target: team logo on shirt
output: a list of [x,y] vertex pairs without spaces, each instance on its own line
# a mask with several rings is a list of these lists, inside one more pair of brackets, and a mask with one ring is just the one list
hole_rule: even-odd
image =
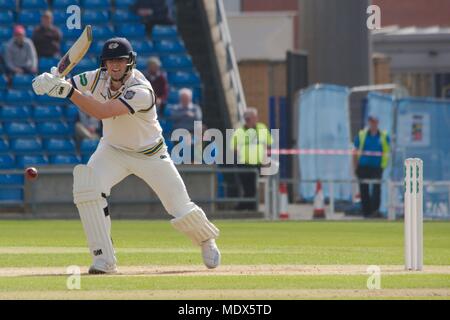
[[124,94],[124,98],[128,100],[132,99],[134,97],[135,93],[134,91],[130,90],[129,90]]
[[86,86],[87,85],[87,81],[86,74],[84,73],[80,75],[80,82],[82,86]]

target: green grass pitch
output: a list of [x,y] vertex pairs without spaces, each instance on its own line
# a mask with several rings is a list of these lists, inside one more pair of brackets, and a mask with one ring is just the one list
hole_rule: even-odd
[[[215,270],[207,270],[202,263],[199,248],[193,246],[188,239],[173,229],[168,221],[153,221],[113,220],[112,234],[117,253],[119,273],[115,275],[97,276],[86,275],[85,272],[91,261],[80,221],[44,220],[2,220],[0,224],[0,299],[25,299],[32,298],[55,299],[253,299],[319,299],[323,298],[340,299],[450,299],[450,222],[424,222],[424,272],[410,272],[403,270],[403,223],[378,221],[346,222],[302,222],[298,221],[280,222],[252,221],[215,221],[221,232],[218,244],[222,253],[222,266]],[[69,290],[66,285],[68,277],[64,271],[71,265],[81,266],[81,289]],[[370,290],[366,287],[369,276],[366,270],[371,264],[381,268],[380,289]]]

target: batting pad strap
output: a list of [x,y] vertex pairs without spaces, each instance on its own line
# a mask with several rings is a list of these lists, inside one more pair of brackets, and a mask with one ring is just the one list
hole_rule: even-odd
[[219,234],[219,229],[213,224],[208,220],[203,210],[197,207],[191,211],[187,214],[181,217],[177,218],[171,220],[173,227],[179,231],[185,234],[191,239],[194,244],[199,245],[203,242],[210,239],[214,239],[218,238]]

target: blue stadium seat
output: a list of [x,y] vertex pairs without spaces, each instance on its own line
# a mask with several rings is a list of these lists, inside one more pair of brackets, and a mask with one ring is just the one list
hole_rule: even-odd
[[83,140],[80,147],[80,152],[85,155],[87,154],[91,155],[96,149],[99,142],[99,140],[91,139],[83,139]]
[[23,121],[27,119],[31,116],[31,112],[29,107],[25,106],[2,106],[4,107],[0,107],[0,119],[5,120],[21,120]]
[[61,44],[61,51],[62,53],[66,53],[72,46],[75,43],[76,39],[72,39],[70,40],[62,41]]
[[125,9],[129,9],[130,6],[134,4],[136,0],[115,0],[115,4],[116,8]]
[[79,5],[79,0],[53,0],[53,5],[52,3],[53,9],[61,9],[65,11],[68,6],[73,5]]
[[1,11],[0,14],[0,25],[3,25],[8,26],[13,24],[14,20],[13,12],[9,10],[5,10],[7,11]]
[[5,153],[9,151],[9,145],[7,141],[3,139],[0,138],[0,153]]
[[54,120],[62,119],[63,118],[63,114],[62,110],[60,106],[43,106],[39,105],[34,108],[33,113],[33,120],[37,121]]
[[15,10],[15,1],[7,0],[0,0],[0,10]]
[[111,0],[83,0],[82,3],[83,8],[86,9],[91,9],[102,10],[109,9],[111,6]]
[[[61,30],[63,35],[62,38],[66,40],[66,41],[70,39],[76,40],[81,34],[83,30],[84,29],[70,29],[64,28]],[[84,23],[84,20],[83,21]]]
[[[51,67],[56,66],[58,65],[59,59],[57,58],[50,58],[42,57],[41,59],[40,57],[38,64],[39,72],[41,73],[46,72],[50,72]],[[65,52],[64,50],[63,52]]]
[[163,68],[167,71],[170,71],[175,69],[192,70],[193,68],[193,63],[191,57],[188,55],[168,55],[162,57],[161,60]]
[[37,126],[37,130],[40,135],[45,136],[63,136],[71,134],[71,132],[70,128],[66,123],[59,121],[53,121],[51,122],[46,122],[38,123]]
[[34,124],[26,122],[11,122],[6,124],[4,129],[7,135],[11,137],[18,137],[35,136],[37,131],[36,132],[36,127]]
[[140,17],[136,15],[132,12],[127,10],[116,10],[112,16],[112,20],[114,24],[127,23],[139,23],[140,21]]
[[1,91],[0,89],[0,104],[1,104],[5,103],[5,99],[6,93],[5,91]]
[[5,204],[11,204],[22,203],[24,198],[23,197],[23,189],[21,188],[2,188],[0,194],[0,203]]
[[155,46],[156,50],[160,55],[171,54],[179,54],[187,52],[182,41],[180,40],[162,40],[160,41],[155,41]]
[[53,13],[53,20],[54,24],[60,28],[62,32],[62,26],[66,27],[65,26],[67,19],[70,15],[71,14],[67,14],[65,9],[61,8],[63,10],[54,10]]
[[4,76],[2,75],[0,75],[0,90],[4,90],[7,89],[8,84]]
[[98,68],[99,66],[97,61],[98,60],[94,58],[84,57],[77,65],[74,69],[72,73],[73,74],[79,74],[88,71],[94,70]]
[[155,55],[156,55],[156,51],[152,42],[148,40],[134,40],[136,41],[132,41],[133,50],[138,53],[138,56]]
[[10,185],[8,186],[19,185],[17,186],[23,185],[24,181],[24,176],[21,174],[0,174],[0,185]]
[[193,72],[189,72],[177,71],[179,72],[169,73],[168,78],[169,83],[174,86],[180,87],[183,86],[190,87],[197,86],[201,85],[201,81],[199,76],[197,73]]
[[93,38],[99,40],[106,40],[113,37],[114,35],[114,31],[112,27],[110,26],[99,26],[97,25],[92,27],[93,34]]
[[61,105],[66,104],[70,101],[68,99],[64,99],[51,97],[47,95],[39,95],[41,96],[37,96],[36,100],[37,104],[42,105]]
[[37,27],[34,25],[27,25],[29,26],[25,26],[26,34],[27,37],[32,38],[32,37],[34,30]]
[[48,5],[47,0],[22,0],[21,3],[21,9],[29,10],[30,9],[46,10],[48,7]]
[[[159,121],[162,128],[163,132],[168,133],[172,131],[173,127],[173,125],[171,121],[169,120],[164,120],[163,119],[159,120]],[[166,108],[164,109],[167,109],[167,105]]]
[[17,167],[22,168],[24,168],[33,165],[33,166],[37,166],[48,165],[49,163],[48,158],[42,154],[38,154],[36,155],[28,155],[18,156],[16,160],[17,166]]
[[81,156],[81,163],[83,164],[87,164],[91,156],[91,154],[85,154]]
[[0,169],[10,169],[15,167],[15,160],[13,156],[9,154],[0,154]]
[[177,104],[179,101],[179,94],[178,89],[172,87],[169,89],[169,93],[168,98],[167,100],[168,104]]
[[71,154],[66,155],[58,154],[59,155],[50,156],[50,163],[52,164],[61,165],[74,164],[78,164],[81,162],[79,158],[75,155]]
[[31,83],[34,77],[33,75],[25,74],[17,74],[13,76],[12,83],[12,87],[15,89],[32,89],[32,85]]
[[0,41],[3,42],[8,41],[12,36],[12,27],[9,27],[4,26],[0,27]]
[[73,122],[77,121],[77,120],[79,116],[79,112],[78,107],[72,104],[70,104],[66,107],[65,112],[65,116],[67,120],[68,121]]
[[73,140],[71,139],[51,138],[44,142],[45,146],[45,149],[50,153],[56,153],[60,154],[67,153],[75,153],[75,144]]
[[116,33],[116,34],[121,37],[125,37],[129,39],[144,39],[146,36],[145,26],[142,24],[124,24],[117,26]]
[[42,143],[39,139],[33,138],[21,138],[17,139],[14,139],[10,141],[10,149],[15,152],[18,153],[23,153],[38,152],[42,151]]
[[20,24],[27,25],[36,25],[40,23],[41,15],[42,14],[38,11],[34,10],[23,10],[19,12],[18,17],[18,21],[16,21]]
[[99,42],[92,43],[88,52],[88,54],[92,57],[98,58],[101,54],[101,53],[104,43],[103,41],[97,41]]
[[147,69],[147,62],[148,58],[147,57],[137,56],[136,63],[136,68],[142,72]]
[[0,136],[4,135],[4,132],[3,127],[0,122]]
[[104,10],[103,11],[91,10],[85,10],[82,14],[82,19],[83,23],[88,24],[96,25],[105,24],[109,23],[109,18],[108,11]]
[[171,40],[172,39],[177,39],[178,37],[178,33],[177,29],[175,25],[165,26],[167,25],[155,25],[152,30],[152,39],[153,41],[157,41],[167,39]]

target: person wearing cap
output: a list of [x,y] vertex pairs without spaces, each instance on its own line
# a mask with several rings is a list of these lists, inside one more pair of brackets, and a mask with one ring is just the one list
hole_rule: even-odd
[[34,29],[32,39],[39,57],[56,57],[60,55],[60,45],[62,37],[61,32],[57,27],[53,25],[53,16],[50,10],[46,10],[41,17],[41,24]]
[[[354,141],[356,151],[353,156],[353,164],[355,169],[355,173],[358,179],[370,179],[381,180],[383,171],[388,165],[390,149],[390,139],[386,131],[379,130],[379,117],[374,114],[370,114],[368,118],[368,127],[360,130]],[[372,184],[372,193],[369,192],[369,183],[361,181],[359,184],[363,215],[366,217],[376,218],[381,217],[379,210],[381,199],[381,183],[376,183]]]
[[116,37],[108,40],[104,43],[101,55],[99,68],[81,73],[67,80],[60,77],[56,67],[51,68],[51,73],[43,73],[32,80],[32,88],[37,95],[47,95],[55,98],[68,99],[85,113],[102,121],[102,137],[95,151],[86,165],[77,165],[73,172],[73,198],[84,228],[93,262],[89,270],[89,274],[117,273],[117,260],[111,237],[111,219],[107,200],[113,187],[128,176],[133,174],[141,179],[157,194],[168,214],[172,216],[171,223],[174,228],[188,237],[200,248],[203,262],[207,268],[219,267],[221,256],[215,240],[219,235],[219,230],[207,217],[202,208],[192,201],[182,178],[174,164],[166,145],[156,111],[156,98],[151,84],[140,71],[135,68],[137,55],[127,38]]
[[166,73],[161,70],[161,62],[158,57],[153,56],[148,59],[147,65],[147,69],[144,74],[147,79],[151,83],[156,95],[157,100],[156,103],[160,116],[163,112],[166,104],[169,91],[169,86]]
[[15,25],[13,33],[13,38],[8,41],[6,45],[5,54],[5,63],[7,68],[7,72],[9,75],[18,74],[35,74],[37,71],[38,61],[35,47],[31,39],[27,38],[25,35],[25,31],[24,27],[20,25]]

